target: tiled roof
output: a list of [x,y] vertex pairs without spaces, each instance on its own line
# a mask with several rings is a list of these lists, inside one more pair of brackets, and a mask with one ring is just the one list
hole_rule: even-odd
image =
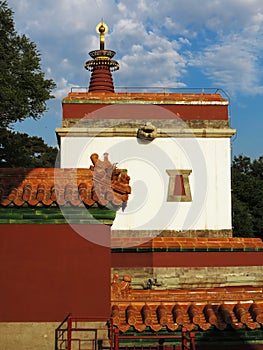
[[167,330],[174,331],[182,326],[188,330],[199,329],[204,331],[214,328],[219,330],[232,329],[240,329],[244,327],[251,330],[262,327],[263,323],[263,288],[245,287],[233,287],[202,289],[181,290],[132,290],[130,284],[130,280],[129,276],[124,276],[123,281],[119,282],[115,275],[112,285],[112,294],[111,299],[113,323],[123,332],[127,332],[132,326],[137,332],[142,332],[148,327],[153,331],[159,331],[165,326]]
[[219,103],[223,103],[227,104],[228,102],[222,95],[217,93],[213,94],[207,93],[164,93],[130,92],[117,92],[113,93],[97,92],[70,92],[67,97],[63,98],[63,103],[68,103],[71,101],[94,101],[98,100],[107,102],[120,100],[123,101],[129,101],[133,100],[134,102],[142,100],[145,101],[160,101],[160,103],[167,101],[179,101],[183,103],[196,102]]
[[263,250],[263,241],[259,238],[252,238],[236,237],[232,238],[208,237],[195,237],[197,238],[189,237],[155,237],[151,239],[147,237],[134,237],[112,237],[111,242],[114,252],[159,252],[194,251],[198,252],[215,251],[226,251]]
[[12,168],[0,169],[0,207],[21,207],[25,206],[36,207],[65,206],[78,207],[85,206],[89,207],[96,204],[102,206],[113,205],[114,207],[125,206],[131,189],[129,185],[129,178],[125,170],[118,169],[108,161],[106,154],[104,161],[99,160],[96,154],[95,164],[88,169],[36,168],[38,169]]

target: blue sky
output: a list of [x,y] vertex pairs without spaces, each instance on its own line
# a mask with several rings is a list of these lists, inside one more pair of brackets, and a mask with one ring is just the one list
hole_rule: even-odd
[[28,35],[36,44],[42,58],[42,66],[47,78],[51,78],[58,84],[55,93],[56,99],[48,102],[49,111],[38,121],[27,120],[15,126],[17,130],[40,136],[50,145],[56,145],[55,127],[61,127],[61,101],[73,86],[88,86],[90,73],[84,69],[84,64],[89,58],[88,52],[98,48],[99,42],[95,29],[102,17],[110,29],[106,37],[106,48],[116,51],[115,59],[120,63],[120,71],[113,73],[115,86],[134,86],[194,88],[198,87],[221,88],[230,96],[231,127],[238,129],[232,143],[232,153],[236,155],[242,153],[254,159],[263,154],[263,0],[255,0],[106,0],[8,0],[8,4],[13,10],[17,33]]

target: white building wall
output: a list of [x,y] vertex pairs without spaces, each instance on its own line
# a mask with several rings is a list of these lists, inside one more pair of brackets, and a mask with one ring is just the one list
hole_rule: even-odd
[[[130,137],[61,137],[61,168],[85,168],[91,165],[90,157],[91,153],[98,153],[103,160],[103,153],[108,152],[111,163],[118,163],[118,168],[128,168],[132,190],[126,209],[118,211],[112,228],[117,230],[212,230],[231,229],[231,197],[230,164],[230,138],[157,138],[151,142],[146,142]],[[192,198],[192,202],[167,202],[167,195],[169,178],[166,169],[188,169],[193,171],[189,177]]]

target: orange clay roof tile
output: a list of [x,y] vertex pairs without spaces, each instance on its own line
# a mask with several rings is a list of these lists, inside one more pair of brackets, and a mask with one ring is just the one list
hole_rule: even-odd
[[205,331],[213,327],[219,330],[223,330],[227,328],[238,329],[245,327],[251,330],[263,326],[263,292],[262,288],[247,287],[231,287],[203,289],[181,290],[133,290],[130,285],[131,282],[119,281],[115,275],[112,285],[112,291],[111,298],[113,323],[120,331],[125,332],[132,326],[136,331],[141,332],[148,327],[154,331],[158,331],[165,327],[172,332],[180,326],[184,326],[189,332],[195,328]]
[[131,191],[129,184],[129,178],[126,172],[117,168],[108,162],[98,160],[96,166],[92,166],[88,169],[81,169],[39,168],[35,169],[17,168],[8,168],[0,170],[0,207],[6,207],[11,206],[20,207],[24,205],[28,205],[32,207],[41,206],[63,206],[68,204],[75,207],[84,205],[91,206],[96,203],[100,205],[105,206],[110,203],[115,206],[119,206],[125,204]]

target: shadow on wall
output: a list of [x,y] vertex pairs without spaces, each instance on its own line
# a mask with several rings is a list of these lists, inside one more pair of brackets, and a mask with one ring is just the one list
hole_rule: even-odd
[[[263,350],[263,328],[258,328],[254,330],[250,330],[244,327],[242,329],[236,330],[230,328],[224,331],[218,330],[210,330],[203,332],[196,332],[196,350],[217,350],[221,349],[242,350]],[[261,344],[252,344],[256,342]]]

